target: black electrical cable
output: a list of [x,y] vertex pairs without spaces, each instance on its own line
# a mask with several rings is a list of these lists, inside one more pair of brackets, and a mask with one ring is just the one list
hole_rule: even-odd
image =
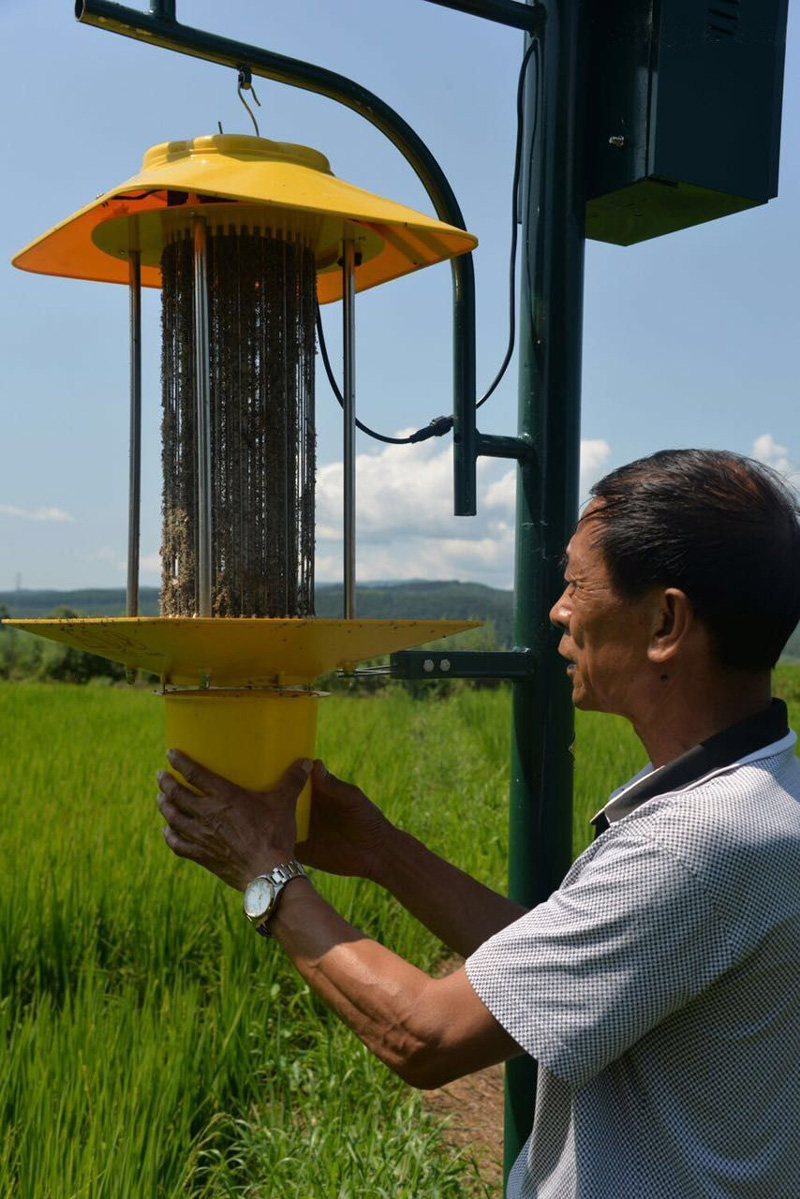
[[[538,69],[538,38],[533,38],[522,60],[518,82],[516,103],[517,123],[517,131],[512,189],[512,228],[509,267],[509,337],[506,352],[498,373],[488,389],[476,404],[476,408],[480,408],[491,396],[503,378],[514,352],[516,331],[516,270],[523,136],[524,113],[523,108],[527,65],[532,54],[536,55]],[[538,77],[540,72],[537,68],[537,102],[535,108],[534,123],[531,140],[531,156],[535,142],[538,123]]]
[[[452,428],[452,417],[438,417],[431,421],[429,425],[405,438],[393,438],[374,431],[356,418],[355,423],[357,428],[372,438],[386,444],[401,445],[416,443],[434,436],[442,436]],[[316,307],[316,322],[320,351],[329,383],[340,405],[344,408],[344,398],[333,373],[328,354],[323,329],[319,305]]]
[[[516,332],[516,266],[518,235],[518,220],[522,159],[524,93],[527,67],[532,55],[537,59],[537,91],[531,145],[531,157],[537,133],[539,113],[539,78],[540,70],[538,37],[534,37],[523,56],[518,80],[516,104],[517,128],[512,193],[512,226],[509,268],[509,335],[507,349],[500,367],[492,383],[476,405],[478,409],[489,399],[503,378],[514,352]],[[454,422],[453,416],[439,416],[416,432],[404,438],[394,438],[378,433],[356,419],[356,427],[372,438],[386,444],[396,445],[415,444],[435,436],[443,436],[452,430]],[[316,322],[320,351],[329,383],[340,406],[344,407],[344,398],[333,373],[327,350],[319,305],[316,306]]]

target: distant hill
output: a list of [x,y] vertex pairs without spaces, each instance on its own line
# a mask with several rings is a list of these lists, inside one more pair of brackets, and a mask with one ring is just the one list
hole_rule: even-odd
[[[12,618],[43,618],[49,616],[58,608],[67,607],[84,616],[92,617],[125,615],[125,589],[86,589],[72,591],[50,590],[27,590],[0,592],[0,607],[5,607]],[[159,589],[144,586],[140,591],[140,614],[144,616],[158,616]]]
[[[468,582],[412,580],[405,582],[380,581],[362,584],[357,590],[357,613],[365,619],[412,618],[445,619],[474,619],[493,622],[498,647],[509,648],[512,643],[513,617],[513,592]],[[125,591],[121,589],[49,590],[28,590],[0,592],[0,610],[5,607],[10,617],[48,617],[56,608],[67,607],[85,616],[123,616],[125,609]],[[343,592],[341,584],[321,584],[316,590],[316,612],[319,617],[334,618],[342,614]],[[158,616],[159,589],[143,586],[140,590],[140,615]],[[784,659],[800,662],[800,625],[787,642]]]
[[[364,619],[411,618],[447,619],[474,619],[493,622],[499,646],[511,645],[513,593],[474,583],[417,581],[368,583],[357,588],[357,612]],[[11,617],[46,618],[58,608],[67,607],[84,616],[123,616],[125,609],[125,591],[121,589],[90,589],[73,591],[37,590],[0,592],[0,608],[5,607]],[[316,612],[319,617],[332,618],[341,616],[343,600],[342,585],[319,585],[316,594]],[[152,587],[141,587],[140,592],[140,616],[158,616],[159,590]]]

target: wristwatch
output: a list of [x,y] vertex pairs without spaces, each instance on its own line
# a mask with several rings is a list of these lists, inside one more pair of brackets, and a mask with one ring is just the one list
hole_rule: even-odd
[[262,936],[269,937],[268,923],[275,912],[282,889],[291,880],[298,877],[309,878],[300,861],[294,859],[276,866],[270,871],[255,878],[248,884],[244,892],[243,901],[244,912]]

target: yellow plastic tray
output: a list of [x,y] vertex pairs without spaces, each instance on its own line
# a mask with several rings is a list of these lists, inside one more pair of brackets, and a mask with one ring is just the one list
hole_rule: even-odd
[[161,677],[167,683],[192,686],[207,682],[214,686],[262,686],[310,683],[322,674],[409,647],[419,645],[479,626],[478,621],[366,620],[234,618],[191,619],[183,618],[89,618],[62,620],[7,620],[6,624]]

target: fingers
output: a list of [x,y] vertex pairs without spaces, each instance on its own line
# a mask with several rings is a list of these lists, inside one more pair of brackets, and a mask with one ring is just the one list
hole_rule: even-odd
[[167,757],[170,763],[183,777],[189,785],[206,795],[216,794],[221,795],[229,794],[236,787],[233,783],[196,762],[180,750],[172,748],[167,751]]
[[301,759],[293,764],[284,775],[278,790],[286,799],[293,800],[299,796],[311,774],[314,763],[308,759]]
[[216,801],[204,795],[199,795],[189,790],[180,783],[173,775],[166,771],[157,773],[157,780],[163,794],[168,797],[175,807],[188,815],[195,815],[205,810]]
[[363,799],[363,792],[357,787],[340,779],[328,772],[322,760],[316,760],[313,765],[312,783],[315,793],[322,796],[341,800],[356,797]]
[[197,831],[198,822],[197,818],[181,810],[169,796],[162,791],[157,798],[158,807],[170,827],[179,837],[188,842],[195,840]]
[[167,844],[175,855],[192,860],[196,860],[197,847],[194,843],[187,841],[174,831],[171,827],[168,826],[162,829],[162,834]]

